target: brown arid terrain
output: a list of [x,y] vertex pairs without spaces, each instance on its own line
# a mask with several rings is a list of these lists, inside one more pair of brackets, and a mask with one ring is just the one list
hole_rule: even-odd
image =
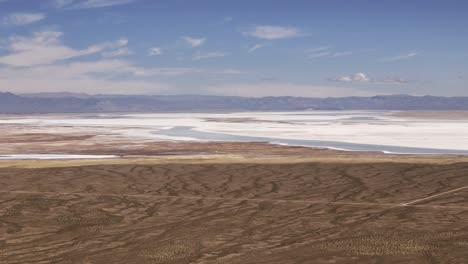
[[257,158],[239,155],[196,155],[186,156],[128,157],[105,160],[37,161],[0,161],[0,263],[268,263],[465,263],[468,258],[468,224],[465,220],[468,216],[468,161],[467,157],[407,156],[389,156],[372,154],[308,157],[302,153],[303,157],[287,156],[272,156]]
[[149,141],[139,138],[131,139],[108,133],[108,129],[92,128],[100,134],[92,134],[89,130],[70,127],[38,128],[4,125],[0,139],[0,154],[53,153],[84,154],[116,154],[117,158],[72,160],[0,160],[0,264],[46,263],[93,264],[121,263],[176,264],[201,263],[279,263],[468,263],[468,155],[392,155],[375,152],[353,152],[275,145],[266,143]]

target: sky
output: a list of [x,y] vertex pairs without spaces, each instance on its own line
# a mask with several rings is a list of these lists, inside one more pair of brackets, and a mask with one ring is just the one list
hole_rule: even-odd
[[98,94],[196,94],[250,96],[297,96],[320,97],[365,96],[396,94],[449,96],[468,96],[468,1],[440,0],[375,1],[371,0],[175,0],[0,0],[0,91],[18,93],[63,92]]

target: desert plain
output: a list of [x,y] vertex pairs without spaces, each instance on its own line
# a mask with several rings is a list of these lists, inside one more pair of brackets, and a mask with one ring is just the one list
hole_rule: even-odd
[[84,264],[113,263],[183,264],[194,263],[447,263],[468,263],[468,156],[443,154],[423,155],[406,154],[401,155],[370,151],[357,152],[271,144],[266,142],[229,142],[155,141],[131,139],[110,133],[93,134],[88,130],[63,127],[56,133],[16,124],[6,124],[1,127],[0,154],[65,153],[88,155],[116,155],[105,159],[0,160],[0,263],[10,264],[37,263],[80,263]]

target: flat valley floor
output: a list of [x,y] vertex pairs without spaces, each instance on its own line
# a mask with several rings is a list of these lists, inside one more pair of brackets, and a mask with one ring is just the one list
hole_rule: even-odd
[[341,156],[328,153],[324,158],[272,157],[255,158],[251,157],[214,155],[201,157],[193,156],[126,157],[108,160],[60,161],[0,161],[0,264],[76,263],[86,264],[113,263],[183,264],[188,263],[269,263],[468,263],[468,158],[461,156],[427,156],[419,157],[391,155],[349,154]]

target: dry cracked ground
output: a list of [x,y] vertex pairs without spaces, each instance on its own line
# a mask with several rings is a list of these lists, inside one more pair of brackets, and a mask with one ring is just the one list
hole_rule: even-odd
[[157,162],[124,158],[102,164],[98,161],[85,163],[43,161],[5,162],[0,165],[0,264],[50,263],[80,263],[84,264],[113,263],[181,264],[190,263],[403,263],[468,263],[468,161],[439,162],[435,156],[415,163],[405,159],[360,159],[317,161],[288,161],[288,157],[273,160],[238,159],[234,162],[218,157],[212,160],[173,159],[169,162]]

